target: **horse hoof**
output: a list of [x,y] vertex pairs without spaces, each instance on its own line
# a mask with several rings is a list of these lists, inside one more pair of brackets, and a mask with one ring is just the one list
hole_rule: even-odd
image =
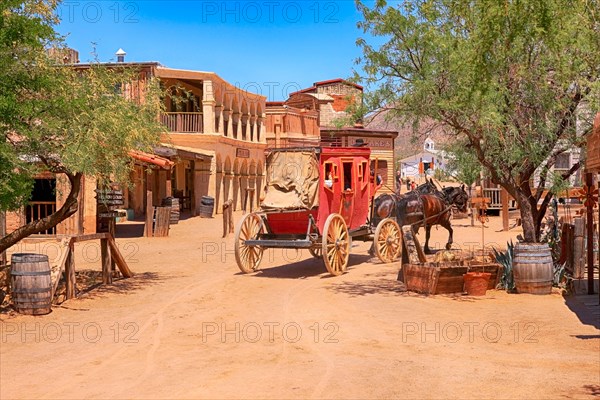
[[447,251],[448,250],[451,250],[452,245],[451,243],[447,243],[445,247]]

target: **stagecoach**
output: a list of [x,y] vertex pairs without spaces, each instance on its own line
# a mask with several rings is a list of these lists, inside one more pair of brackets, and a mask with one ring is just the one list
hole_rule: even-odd
[[352,240],[374,241],[375,254],[384,262],[392,262],[401,252],[401,230],[394,219],[384,219],[375,227],[371,223],[373,197],[377,189],[376,179],[371,173],[370,149],[365,147],[303,147],[299,148],[273,149],[267,150],[266,164],[267,184],[260,212],[246,214],[238,223],[235,233],[235,257],[241,272],[250,273],[257,270],[264,250],[269,248],[306,249],[315,257],[322,257],[330,274],[341,275],[347,268]]

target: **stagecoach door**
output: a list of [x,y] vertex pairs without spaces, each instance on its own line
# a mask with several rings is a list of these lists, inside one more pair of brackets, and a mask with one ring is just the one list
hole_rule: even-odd
[[343,189],[341,197],[340,211],[339,213],[344,219],[348,227],[351,226],[352,219],[354,211],[354,205],[356,188],[356,184],[353,167],[353,161],[348,162],[344,161],[342,163],[342,175]]

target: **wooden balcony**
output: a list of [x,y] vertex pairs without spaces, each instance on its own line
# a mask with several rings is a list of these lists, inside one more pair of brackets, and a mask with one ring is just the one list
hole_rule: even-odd
[[169,132],[186,133],[203,133],[203,117],[202,113],[188,112],[170,112],[161,114],[161,123],[166,126],[166,127]]

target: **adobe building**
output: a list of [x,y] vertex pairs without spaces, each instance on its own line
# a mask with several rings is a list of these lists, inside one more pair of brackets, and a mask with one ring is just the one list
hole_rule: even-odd
[[320,141],[319,122],[319,113],[316,109],[298,108],[287,105],[285,102],[266,102],[266,124],[267,148],[295,147],[310,146],[318,146]]
[[[195,71],[167,68],[156,62],[124,62],[125,51],[118,50],[118,62],[101,64],[109,68],[128,66],[139,70],[139,78],[121,86],[123,95],[135,101],[143,101],[146,84],[151,79],[159,79],[172,95],[165,98],[165,112],[157,116],[165,126],[165,132],[154,154],[135,152],[131,154],[134,164],[132,175],[133,189],[123,188],[124,203],[121,208],[128,209],[138,218],[146,214],[147,203],[160,207],[164,198],[170,196],[179,197],[181,206],[193,216],[199,215],[203,196],[214,198],[214,212],[219,212],[224,201],[232,198],[235,209],[240,209],[252,197],[256,205],[263,189],[264,151],[267,145],[265,122],[266,97],[239,89],[212,72]],[[31,202],[20,211],[6,214],[7,231],[10,232],[28,222],[45,217],[60,208],[69,190],[68,181],[59,175],[43,173],[36,178]],[[97,228],[96,180],[87,176],[83,179],[78,213],[43,235],[67,235],[95,233]],[[79,58],[70,51],[67,58],[61,58],[67,65],[83,71],[92,65],[68,62]],[[178,96],[185,92],[186,101],[182,102]]]
[[290,94],[289,98],[283,102],[268,102],[266,114],[267,124],[267,139],[268,147],[324,146],[352,146],[359,140],[371,147],[372,161],[371,169],[377,169],[383,180],[383,186],[380,192],[394,192],[394,141],[398,132],[374,129],[365,129],[360,123],[350,127],[339,128],[335,126],[349,117],[347,110],[350,105],[354,103],[362,102],[363,88],[359,85],[339,78],[330,80],[317,82],[310,87]]
[[319,127],[332,127],[336,126],[335,120],[347,117],[348,115],[346,111],[348,106],[353,103],[362,103],[363,87],[354,83],[339,78],[330,80],[317,82],[311,87],[295,92],[291,93],[285,104],[290,107],[301,109],[319,111]]

